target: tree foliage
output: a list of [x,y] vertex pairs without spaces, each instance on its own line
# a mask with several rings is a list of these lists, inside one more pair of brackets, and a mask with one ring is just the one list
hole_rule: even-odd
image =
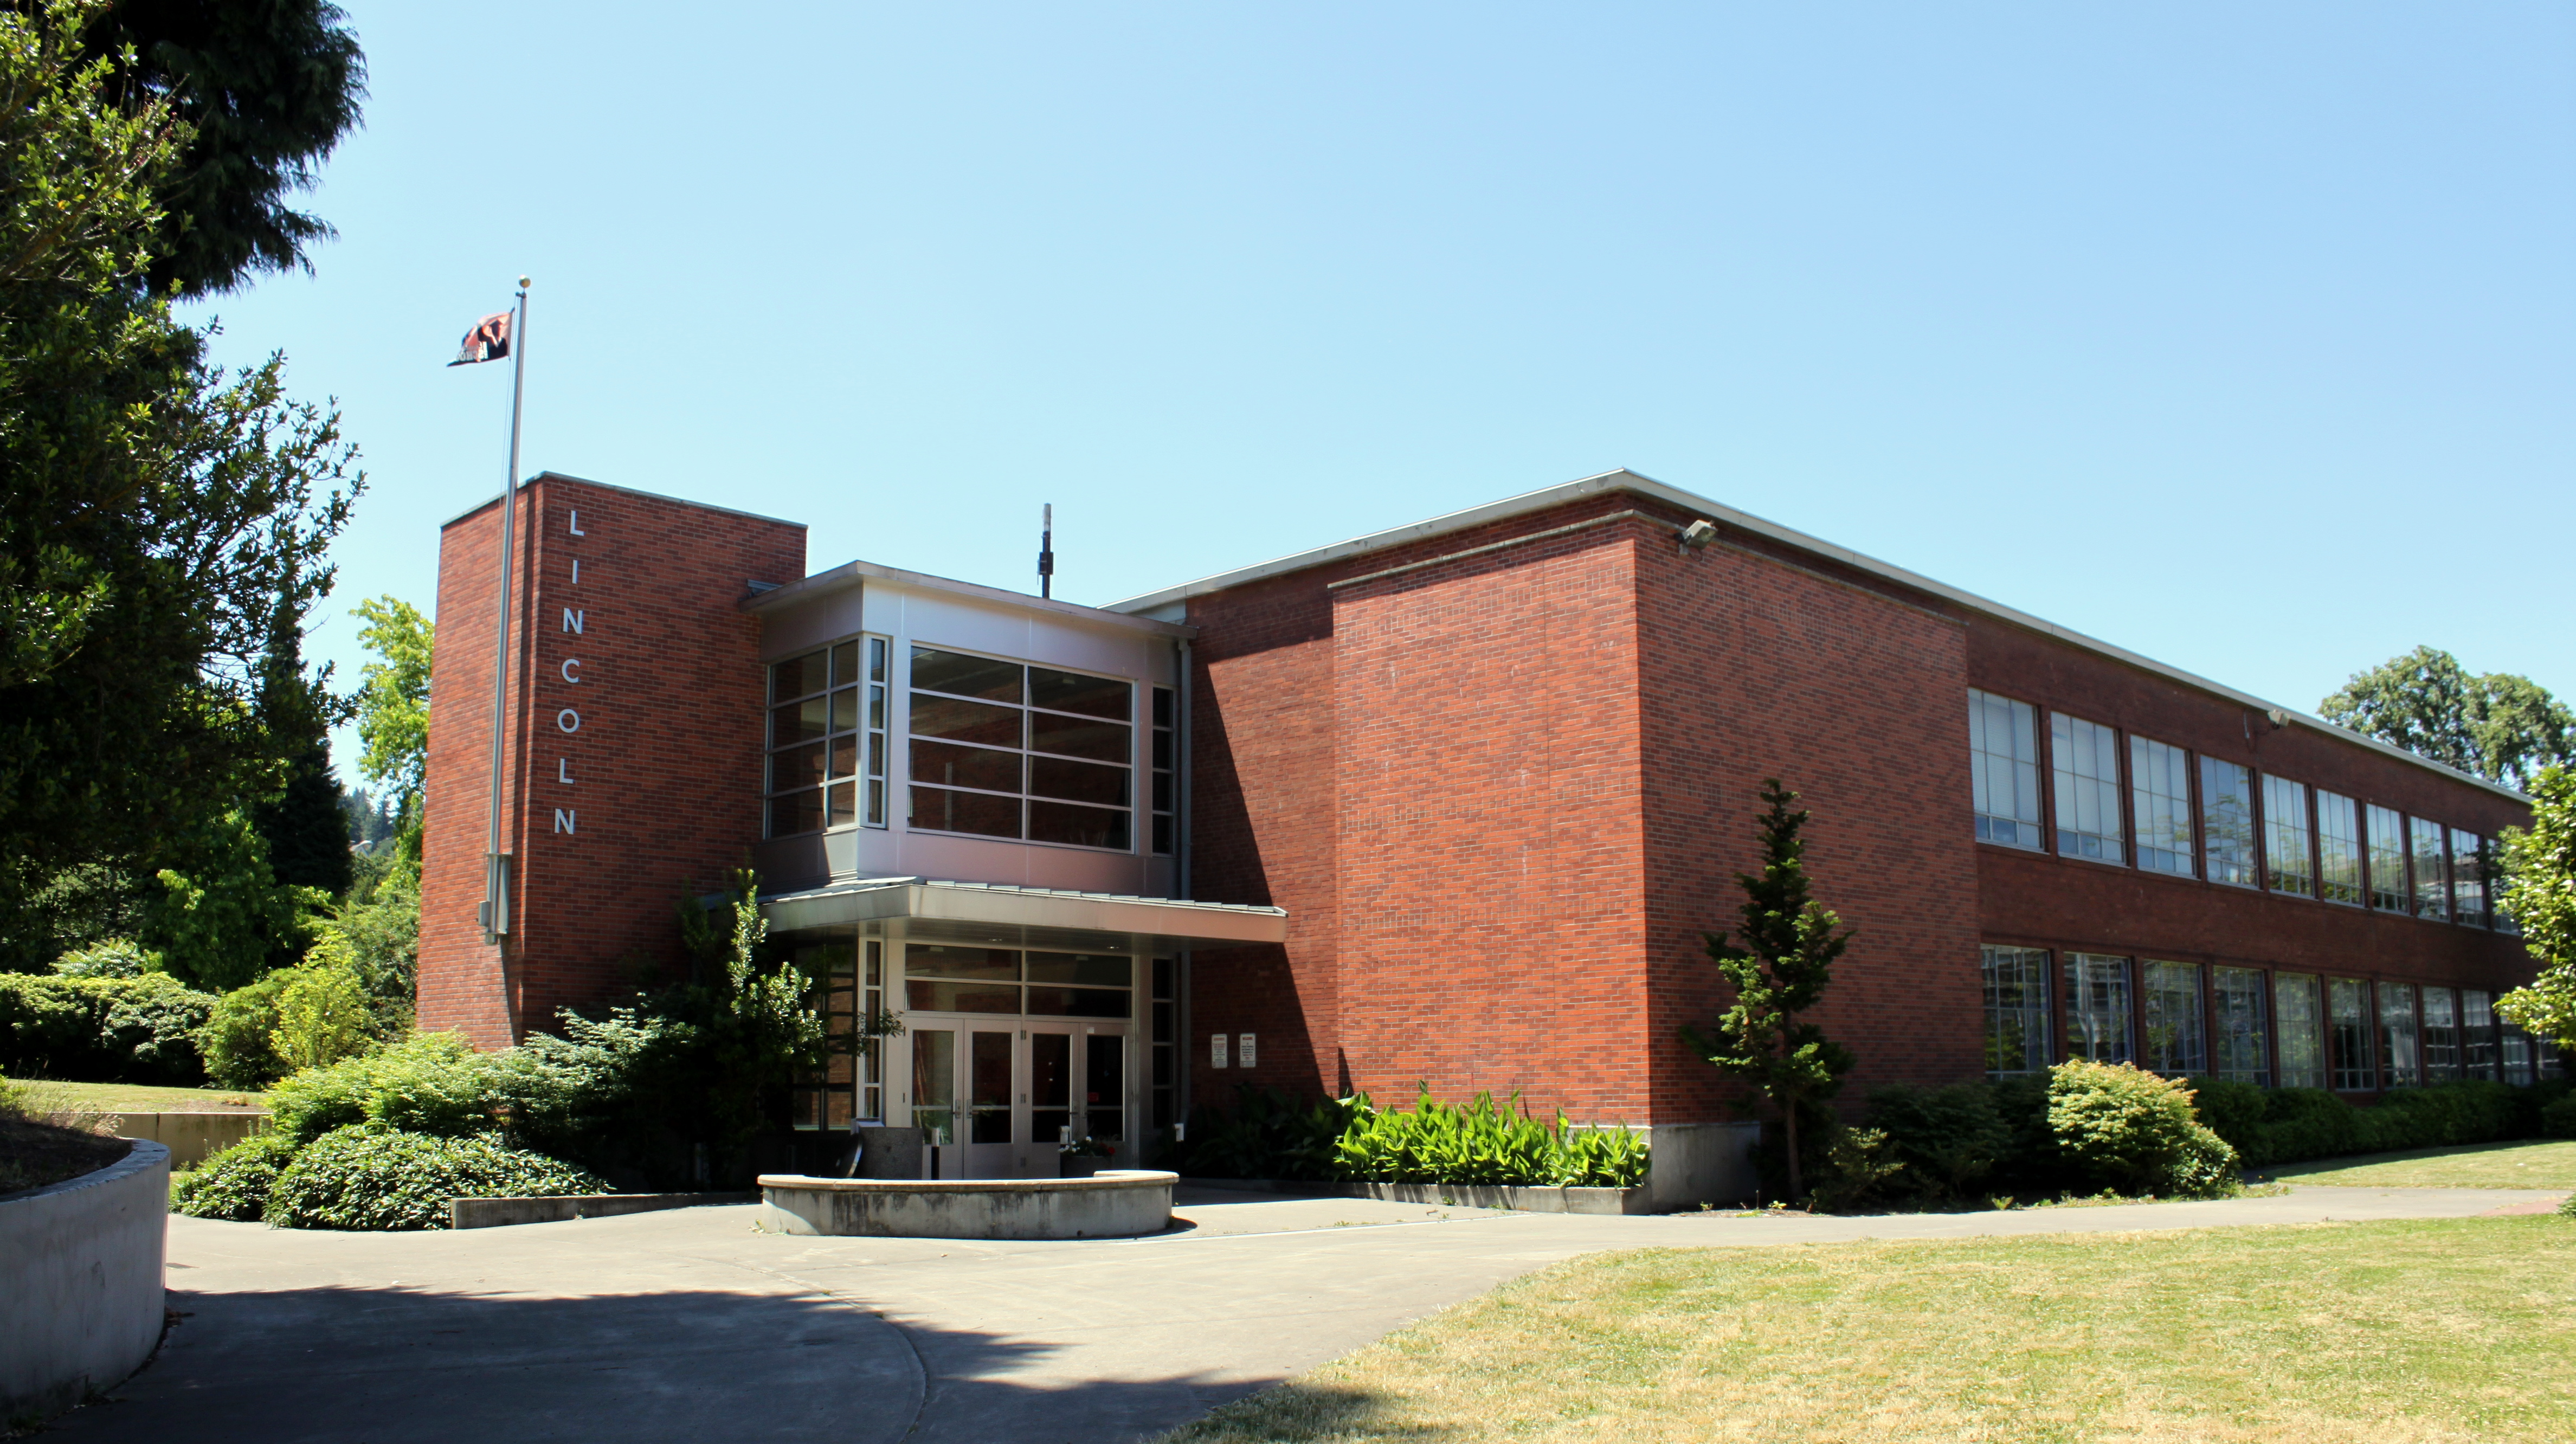
[[40,8],[0,9],[0,353],[0,745],[0,966],[43,966],[64,934],[45,898],[82,869],[107,909],[129,906],[159,872],[181,870],[188,841],[232,809],[277,792],[286,777],[256,704],[260,666],[282,612],[298,622],[332,582],[324,554],[363,484],[333,414],[285,398],[281,360],[229,374],[203,362],[202,334],[176,322],[145,277],[166,212],[153,195],[194,135],[165,100],[119,98],[117,61],[95,55],[99,0],[49,0]]
[[2529,678],[2506,673],[2472,674],[2445,650],[2423,646],[2355,676],[2319,706],[2323,718],[2465,772],[2520,789],[2543,767],[2576,763],[2576,714]]
[[2500,902],[2518,925],[2541,970],[2533,984],[2498,998],[2495,1010],[2527,1030],[2556,1039],[2563,1050],[2576,1050],[2576,767],[2561,765],[2542,771],[2528,786],[2534,800],[2532,827],[2507,831],[2502,841],[2506,881]]
[[270,643],[261,663],[255,714],[267,737],[267,752],[282,764],[284,777],[278,792],[253,804],[252,819],[266,843],[274,879],[282,886],[313,888],[335,896],[349,889],[352,875],[346,818],[329,754],[329,728],[353,709],[328,691],[329,666],[308,675],[300,654],[301,625],[290,609],[281,606],[273,619]]
[[364,749],[359,771],[370,781],[392,790],[395,817],[408,820],[418,806],[425,773],[428,720],[428,699],[434,626],[416,607],[389,594],[359,602],[351,614],[365,622],[358,639],[376,656],[363,667],[357,703],[358,732]]
[[1760,822],[1764,863],[1760,875],[1738,874],[1745,895],[1736,945],[1720,934],[1705,934],[1706,950],[1735,996],[1709,1036],[1685,1027],[1682,1040],[1724,1074],[1748,1081],[1780,1110],[1787,1135],[1789,1192],[1793,1199],[1805,1196],[1799,1136],[1799,1113],[1831,1097],[1856,1061],[1849,1049],[1826,1038],[1820,1028],[1799,1016],[1816,1005],[1830,983],[1832,965],[1848,947],[1852,932],[1838,932],[1839,917],[1812,898],[1803,860],[1803,829],[1810,813],[1791,809],[1798,796],[1770,778],[1761,793],[1767,809]]

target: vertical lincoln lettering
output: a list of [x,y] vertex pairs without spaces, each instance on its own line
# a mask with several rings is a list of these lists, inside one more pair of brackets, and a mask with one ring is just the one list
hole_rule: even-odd
[[562,621],[561,628],[564,632],[577,635],[583,633],[587,609],[578,610],[566,607],[562,612]]
[[566,809],[555,809],[553,814],[554,818],[554,831],[559,834],[576,834],[576,815],[574,811]]
[[565,785],[572,785],[574,781],[569,774],[568,765],[568,758],[559,758],[559,782]]
[[581,536],[587,535],[578,525],[578,513],[575,509],[568,512],[568,529],[570,535]]
[[579,714],[574,709],[566,708],[559,711],[557,721],[559,729],[568,734],[578,732],[581,725]]
[[559,671],[566,684],[578,684],[581,680],[577,674],[581,664],[579,658],[567,658],[562,661]]

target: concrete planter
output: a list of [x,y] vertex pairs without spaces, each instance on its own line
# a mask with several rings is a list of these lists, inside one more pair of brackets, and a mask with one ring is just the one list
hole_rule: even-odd
[[0,1198],[0,1421],[57,1413],[128,1377],[151,1356],[164,1324],[164,1269],[170,1150],[159,1143],[137,1139],[126,1157],[105,1168],[61,1183]]
[[763,1225],[776,1232],[806,1235],[1035,1240],[1134,1237],[1168,1228],[1174,1173],[1110,1170],[1080,1179],[894,1180],[820,1178],[800,1175],[762,1175]]
[[1407,1203],[1583,1215],[1640,1215],[1657,1211],[1650,1188],[1548,1187],[1373,1183],[1331,1184],[1273,1180],[1191,1179],[1183,1181],[1196,1187],[1319,1197],[1369,1198]]
[[608,1217],[686,1207],[758,1202],[759,1195],[747,1192],[689,1193],[575,1195],[510,1198],[459,1198],[451,1201],[450,1229],[464,1229]]
[[244,1109],[216,1111],[92,1113],[66,1115],[58,1120],[69,1126],[95,1132],[105,1120],[115,1120],[112,1130],[120,1136],[154,1141],[169,1148],[172,1168],[192,1168],[214,1153],[233,1146],[269,1128],[271,1120],[267,1112]]

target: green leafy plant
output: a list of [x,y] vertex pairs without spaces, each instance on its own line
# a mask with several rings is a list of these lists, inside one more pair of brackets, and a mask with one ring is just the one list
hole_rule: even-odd
[[2500,909],[2520,927],[2527,950],[2541,966],[2534,982],[2496,999],[2496,1013],[2536,1034],[2555,1039],[2563,1050],[2576,1051],[2576,767],[2558,765],[2542,770],[2527,788],[2533,799],[2531,827],[2507,830],[2502,839],[2503,866],[2507,881],[2499,899]]
[[284,1076],[289,1067],[272,1042],[280,1024],[279,997],[293,980],[287,970],[280,970],[220,996],[197,1037],[209,1076],[226,1087],[258,1089]]
[[280,1172],[302,1146],[302,1141],[278,1131],[256,1134],[205,1159],[196,1168],[172,1178],[171,1210],[190,1217],[249,1222],[259,1221],[266,1213],[270,1192]]
[[1708,1035],[1686,1026],[1682,1040],[1721,1073],[1747,1081],[1777,1108],[1786,1134],[1786,1170],[1791,1198],[1805,1197],[1799,1116],[1830,1099],[1856,1061],[1849,1049],[1826,1038],[1819,1027],[1800,1018],[1820,1001],[1831,980],[1831,966],[1848,947],[1852,932],[1837,932],[1839,917],[1811,898],[1803,858],[1803,829],[1810,813],[1790,808],[1799,795],[1768,779],[1761,794],[1767,809],[1759,823],[1763,852],[1762,873],[1737,875],[1745,896],[1738,933],[1742,947],[1717,934],[1705,934],[1706,950],[1735,997]]
[[271,1047],[290,1067],[301,1069],[325,1066],[365,1051],[373,1040],[363,984],[353,969],[345,966],[309,966],[289,970],[289,980],[277,994],[278,1023],[269,1040]]
[[1837,1213],[1852,1210],[1909,1168],[1906,1162],[1894,1156],[1888,1135],[1883,1129],[1837,1129],[1828,1148],[1826,1169],[1813,1194],[1814,1207]]
[[2126,1193],[2192,1197],[2217,1196],[2234,1190],[2235,1151],[2196,1119],[2188,1086],[2127,1065],[2074,1060],[2050,1069],[2049,1123],[2063,1153],[2091,1176]]
[[1997,1106],[1994,1090],[1985,1084],[1965,1084],[1930,1090],[1898,1085],[1874,1090],[1869,1097],[1868,1126],[1885,1134],[1887,1157],[1904,1165],[1904,1173],[1893,1181],[1895,1191],[1939,1201],[1972,1201],[1986,1196],[1981,1188],[2012,1155],[2013,1136]]
[[53,971],[64,976],[128,978],[163,971],[161,954],[124,938],[109,938],[85,948],[65,952],[55,962]]
[[379,1125],[363,1124],[332,1130],[297,1150],[271,1183],[263,1219],[277,1227],[365,1230],[410,1230],[448,1227],[452,1202],[459,1197],[534,1197],[607,1192],[607,1182],[586,1170],[544,1155],[510,1147],[492,1137],[450,1138],[404,1132]]
[[73,1081],[113,1081],[190,1085],[205,1076],[195,1036],[218,1002],[212,995],[191,990],[167,974],[149,973],[133,977],[91,977],[0,973],[0,1067],[14,1073]]
[[1201,1176],[1433,1184],[1554,1187],[1635,1187],[1645,1182],[1651,1152],[1643,1135],[1622,1125],[1571,1125],[1559,1111],[1552,1126],[1529,1117],[1516,1092],[1506,1106],[1482,1092],[1464,1106],[1444,1105],[1423,1089],[1411,1111],[1379,1108],[1364,1090],[1347,1098],[1302,1102],[1281,1091],[1240,1086],[1236,1108],[1226,1113],[1202,1111],[1191,1119],[1191,1138],[1176,1161]]

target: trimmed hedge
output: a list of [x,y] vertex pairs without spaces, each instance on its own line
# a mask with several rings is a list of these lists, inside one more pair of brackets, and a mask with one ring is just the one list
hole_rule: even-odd
[[91,1082],[121,1082],[192,1086],[206,1079],[196,1037],[216,1006],[216,996],[190,989],[166,973],[111,977],[0,973],[0,1070],[16,1076]]
[[2374,1106],[2360,1108],[2325,1090],[2302,1088],[2260,1089],[2247,1084],[2197,1077],[2188,1084],[2198,1093],[2201,1116],[2235,1148],[2247,1167],[2261,1167],[2353,1154],[2494,1142],[2543,1134],[2550,1107],[2570,1096],[2563,1080],[2523,1087],[2479,1079],[2391,1090]]
[[248,1222],[261,1220],[276,1178],[301,1146],[300,1142],[273,1129],[209,1156],[196,1169],[174,1175],[171,1188],[171,1211],[192,1217]]
[[460,1197],[532,1197],[610,1192],[607,1182],[593,1173],[542,1154],[511,1148],[493,1138],[446,1138],[406,1132],[377,1125],[358,1125],[330,1131],[299,1150],[271,1185],[263,1218],[274,1227],[360,1230],[417,1230],[449,1227],[451,1202]]

